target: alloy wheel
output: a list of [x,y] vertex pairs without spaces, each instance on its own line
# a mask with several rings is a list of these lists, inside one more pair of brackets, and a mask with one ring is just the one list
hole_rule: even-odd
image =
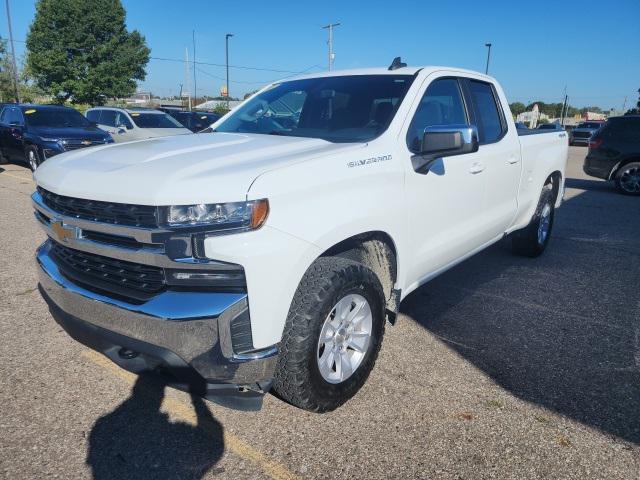
[[343,382],[353,375],[361,364],[368,350],[371,338],[373,321],[371,308],[368,302],[363,296],[356,294],[349,294],[338,301],[327,317],[323,325],[318,342],[316,359],[321,375],[327,382],[335,384]]

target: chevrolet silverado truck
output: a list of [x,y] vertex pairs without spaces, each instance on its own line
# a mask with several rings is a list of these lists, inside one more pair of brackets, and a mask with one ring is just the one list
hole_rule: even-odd
[[160,371],[174,386],[241,408],[259,408],[264,394],[271,390],[280,398],[300,408],[322,413],[339,407],[362,387],[377,360],[387,322],[393,325],[402,299],[437,275],[506,237],[516,253],[534,257],[545,251],[562,197],[568,145],[566,132],[530,130],[520,135],[514,124],[504,92],[492,77],[456,68],[434,67],[412,68],[394,60],[392,67],[320,73],[270,84],[214,124],[211,133],[151,139],[64,153],[43,164],[35,173],[34,215],[49,237],[38,249],[39,288],[54,318],[72,337],[132,372]]

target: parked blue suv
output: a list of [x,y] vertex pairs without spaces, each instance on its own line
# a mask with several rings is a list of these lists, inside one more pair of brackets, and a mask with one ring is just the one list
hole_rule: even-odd
[[112,143],[113,139],[107,132],[100,130],[77,111],[68,107],[48,105],[9,105],[3,106],[0,112],[0,160],[7,161],[20,161],[25,163],[34,171],[44,161],[53,156],[66,151],[97,145]]

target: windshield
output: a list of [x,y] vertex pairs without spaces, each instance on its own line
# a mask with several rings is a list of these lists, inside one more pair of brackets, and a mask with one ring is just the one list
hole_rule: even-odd
[[91,125],[89,121],[81,114],[76,110],[64,108],[45,108],[41,109],[35,108],[28,108],[23,111],[27,125],[34,127],[86,127]]
[[219,132],[229,132],[252,133],[317,138],[333,142],[365,142],[377,137],[386,130],[412,82],[414,77],[410,75],[358,75],[348,76],[325,77],[290,81],[277,84],[254,97],[231,114],[228,119],[215,129]]
[[594,129],[598,129],[603,124],[594,122],[593,123],[589,122],[590,123],[583,123],[579,124],[577,128]]
[[130,112],[129,113],[134,123],[141,128],[184,128],[182,124],[169,115],[164,113],[152,113]]

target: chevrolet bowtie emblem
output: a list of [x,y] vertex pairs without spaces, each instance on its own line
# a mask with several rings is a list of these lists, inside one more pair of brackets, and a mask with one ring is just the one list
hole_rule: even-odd
[[93,143],[89,140],[84,140],[80,143],[85,146],[89,146]]
[[51,228],[59,240],[66,243],[69,239],[76,238],[77,231],[77,227],[66,226],[60,221],[56,221],[51,223]]

